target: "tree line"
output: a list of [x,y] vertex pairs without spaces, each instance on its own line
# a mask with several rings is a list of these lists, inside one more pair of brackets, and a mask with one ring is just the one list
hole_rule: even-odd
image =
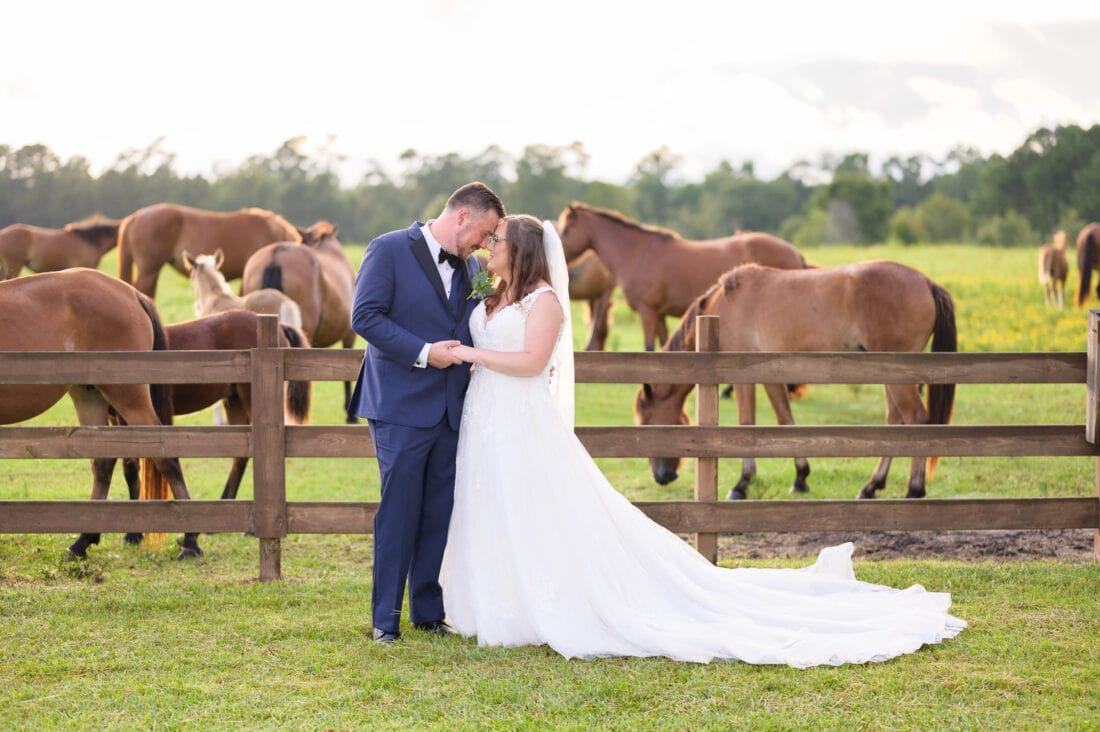
[[612,209],[643,222],[672,228],[688,238],[711,238],[742,230],[770,231],[798,245],[898,241],[904,243],[973,241],[998,246],[1033,245],[1049,240],[1052,231],[1064,228],[1072,239],[1085,223],[1100,219],[1100,125],[1036,129],[1012,154],[981,156],[974,148],[958,147],[939,160],[926,155],[890,158],[873,171],[868,154],[860,152],[798,161],[770,181],[756,177],[752,162],[721,162],[700,181],[681,180],[679,156],[664,146],[642,157],[626,184],[587,179],[588,154],[581,142],[566,146],[528,145],[517,159],[495,145],[469,158],[455,153],[427,155],[410,148],[399,156],[400,171],[388,171],[375,161],[354,185],[343,183],[337,171],[342,161],[326,146],[310,151],[306,137],[290,138],[270,155],[253,155],[235,168],[206,176],[177,173],[175,158],[158,140],[146,148],[123,151],[106,171],[92,176],[90,161],[78,155],[64,160],[43,143],[14,148],[0,143],[0,227],[16,222],[56,228],[94,213],[117,219],[151,203],[166,201],[214,210],[232,210],[254,206],[274,210],[301,227],[323,218],[338,224],[344,241],[367,242],[376,235],[437,214],[448,193],[469,180],[483,180],[501,194],[510,210],[552,219],[572,200]]

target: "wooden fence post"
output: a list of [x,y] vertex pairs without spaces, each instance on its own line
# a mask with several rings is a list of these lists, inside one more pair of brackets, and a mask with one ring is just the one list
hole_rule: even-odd
[[[1090,310],[1088,314],[1088,332],[1086,378],[1087,389],[1086,430],[1086,440],[1093,445],[1097,445],[1100,434],[1100,384],[1100,310]],[[1100,561],[1100,528],[1095,528],[1094,533],[1094,561]],[[1100,502],[1100,457],[1096,457],[1095,482],[1098,500]]]
[[259,559],[260,581],[267,582],[281,578],[281,538],[287,534],[287,510],[285,484],[284,393],[283,354],[279,346],[278,318],[273,315],[260,315],[257,320],[257,348],[251,352],[251,422],[253,473],[253,530],[259,541]]
[[[713,502],[717,500],[717,458],[701,458],[697,458],[694,489],[694,500],[702,502]],[[698,384],[696,390],[696,420],[698,426],[718,426],[718,383],[711,384]],[[718,350],[718,315],[699,316],[696,320],[696,350],[711,352]],[[694,538],[695,546],[702,555],[712,563],[717,563],[717,533],[696,533]]]

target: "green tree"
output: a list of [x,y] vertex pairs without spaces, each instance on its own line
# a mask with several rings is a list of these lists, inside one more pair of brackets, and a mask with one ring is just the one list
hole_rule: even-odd
[[921,241],[938,242],[963,242],[970,229],[970,212],[964,203],[946,196],[941,193],[934,193],[916,208],[916,214],[920,221],[920,227],[925,234]]

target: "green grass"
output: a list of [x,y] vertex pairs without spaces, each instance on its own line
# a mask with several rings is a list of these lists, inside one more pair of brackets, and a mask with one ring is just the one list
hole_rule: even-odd
[[[515,728],[710,729],[745,728],[1096,729],[1100,713],[1100,669],[1092,649],[1100,647],[1100,566],[1084,563],[855,562],[859,578],[898,587],[915,583],[953,593],[956,613],[972,624],[958,638],[884,664],[803,670],[730,664],[692,665],[649,658],[566,662],[546,648],[484,649],[467,640],[408,634],[399,648],[378,647],[368,642],[370,537],[290,535],[283,543],[283,583],[256,583],[258,557],[255,539],[225,534],[201,537],[206,556],[193,562],[175,563],[171,545],[155,552],[123,548],[120,535],[107,535],[84,563],[63,559],[70,537],[59,535],[0,535],[0,727],[5,729],[78,728]],[[1084,310],[1047,311],[1035,280],[1034,252],[961,246],[809,249],[807,258],[821,265],[879,257],[904,261],[926,272],[952,292],[958,308],[960,344],[963,351],[1084,350],[1086,322]],[[932,497],[975,496],[1095,495],[1093,459],[947,458],[928,487]],[[1085,386],[965,385],[958,390],[955,423],[1083,423]],[[290,459],[286,465],[289,500],[378,500],[378,476],[374,460]],[[5,460],[0,465],[0,499],[87,498],[90,481],[87,460]],[[879,424],[884,420],[880,386],[815,385],[793,410],[804,424]],[[690,498],[693,473],[690,463],[672,486],[656,487],[643,459],[599,460],[614,485],[635,501]],[[632,424],[633,385],[578,385],[578,425]],[[810,499],[851,497],[868,478],[875,459],[814,459]],[[184,460],[186,476],[196,498],[217,498],[229,468],[228,459]],[[193,300],[186,279],[165,270],[157,303],[167,323],[192,317]],[[794,468],[789,460],[762,459],[754,497],[787,499]],[[639,350],[642,341],[637,317],[618,300],[610,343],[615,350]],[[316,384],[314,422],[342,424],[340,384]],[[64,401],[31,424],[75,424],[70,405]],[[722,487],[735,483],[739,460],[719,461]],[[898,464],[886,496],[902,495],[906,467]],[[733,402],[721,402],[721,424],[737,422]],[[762,394],[757,401],[760,424],[774,423]],[[178,419],[181,423],[209,425],[208,411]],[[785,561],[752,561],[752,566],[795,566]],[[247,475],[240,496],[251,497],[251,475]],[[123,499],[120,475],[112,497]],[[355,266],[363,247],[350,247]],[[113,255],[102,266],[113,273]]]

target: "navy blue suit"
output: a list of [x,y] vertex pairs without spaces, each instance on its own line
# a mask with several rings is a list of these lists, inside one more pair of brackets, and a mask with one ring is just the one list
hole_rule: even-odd
[[469,375],[468,363],[442,369],[413,366],[425,343],[454,339],[470,345],[469,317],[477,301],[469,298],[471,276],[481,268],[473,256],[456,272],[449,300],[418,221],[407,229],[384,234],[368,244],[356,281],[352,317],[353,329],[369,343],[351,401],[350,411],[368,420],[377,453],[381,479],[381,501],[374,523],[372,621],[375,629],[398,632],[405,582],[409,581],[410,619],[415,624],[443,620],[442,592],[438,579],[452,509],[458,432]]

